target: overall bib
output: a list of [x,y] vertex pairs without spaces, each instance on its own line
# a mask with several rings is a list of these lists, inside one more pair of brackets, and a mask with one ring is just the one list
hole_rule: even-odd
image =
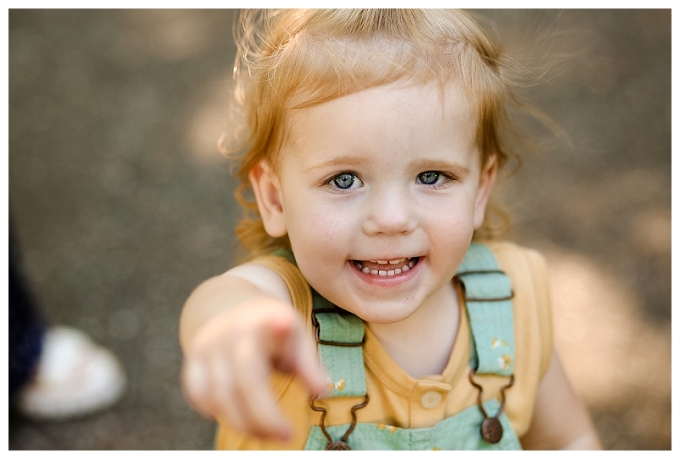
[[[508,277],[500,270],[495,255],[484,245],[473,242],[455,277],[464,285],[466,307],[471,331],[473,351],[470,360],[470,383],[479,390],[478,404],[471,406],[431,427],[410,429],[376,424],[356,423],[356,412],[371,402],[366,387],[362,346],[364,339],[364,324],[361,319],[335,306],[313,291],[312,321],[315,327],[320,357],[334,387],[332,393],[324,399],[327,403],[335,397],[354,397],[358,403],[351,409],[353,423],[331,426],[324,425],[327,410],[316,405],[314,398],[309,402],[313,410],[322,412],[320,425],[313,426],[309,433],[305,448],[310,450],[329,449],[382,450],[400,449],[407,450],[433,450],[521,449],[520,442],[503,410],[506,390],[511,390],[515,355],[512,303],[513,292]],[[508,377],[508,382],[494,398],[482,403],[482,386],[476,381],[489,374]]]

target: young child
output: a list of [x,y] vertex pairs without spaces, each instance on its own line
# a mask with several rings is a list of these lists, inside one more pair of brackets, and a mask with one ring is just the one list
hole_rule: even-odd
[[180,338],[185,357],[182,378],[186,397],[199,413],[220,423],[215,445],[221,449],[387,449],[600,448],[599,441],[583,404],[571,390],[553,348],[550,305],[544,259],[534,251],[491,239],[489,196],[498,173],[509,158],[507,107],[514,100],[503,57],[483,30],[464,12],[435,10],[370,10],[249,11],[242,19],[238,63],[239,99],[245,109],[249,136],[239,172],[245,190],[253,189],[255,204],[241,197],[248,213],[237,232],[252,255],[251,260],[203,283],[188,297],[180,321]]

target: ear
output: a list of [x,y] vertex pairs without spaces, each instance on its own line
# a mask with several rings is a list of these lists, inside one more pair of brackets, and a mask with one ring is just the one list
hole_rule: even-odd
[[287,232],[283,209],[280,183],[276,175],[266,161],[262,159],[249,173],[249,178],[254,191],[260,215],[262,219],[267,234],[272,237],[279,237],[284,236]]
[[475,204],[474,223],[474,228],[476,229],[480,228],[484,220],[487,203],[497,175],[497,158],[495,154],[492,154],[488,159],[481,172]]

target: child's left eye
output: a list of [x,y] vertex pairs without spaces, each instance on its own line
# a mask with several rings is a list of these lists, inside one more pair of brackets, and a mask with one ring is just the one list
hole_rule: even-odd
[[423,184],[428,185],[434,185],[438,184],[446,178],[444,175],[439,172],[435,171],[426,171],[418,175],[418,181]]

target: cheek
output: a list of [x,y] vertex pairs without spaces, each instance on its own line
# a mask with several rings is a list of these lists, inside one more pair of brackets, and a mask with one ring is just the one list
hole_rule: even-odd
[[315,208],[301,208],[296,212],[286,215],[287,222],[289,220],[291,231],[290,237],[296,239],[310,239],[305,242],[314,243],[317,241],[329,238],[335,239],[338,235],[340,222],[334,216]]
[[422,224],[427,226],[432,230],[446,232],[464,230],[466,227],[474,225],[474,220],[475,208],[473,199],[465,195],[445,199],[427,201],[422,199],[418,204],[419,214],[419,218]]
[[330,209],[308,208],[302,210],[294,226],[289,233],[291,244],[299,268],[311,286],[318,291],[322,291],[333,284],[332,280],[336,279],[346,262],[351,244],[353,231],[351,224]]
[[430,212],[430,216],[427,219],[427,227],[426,231],[431,242],[437,249],[443,253],[458,253],[462,247],[466,247],[472,238],[474,227],[474,219],[471,210],[463,212],[457,211],[441,211],[441,208],[438,212]]
[[472,220],[442,220],[435,228],[432,233],[437,242],[436,244],[446,247],[456,247],[462,243],[466,243],[470,241],[474,230],[474,226]]
[[310,202],[303,204],[299,202],[286,210],[286,216],[289,237],[296,255],[308,254],[320,256],[329,256],[335,252],[346,253],[354,230],[352,221],[336,207],[326,204],[321,204]]

